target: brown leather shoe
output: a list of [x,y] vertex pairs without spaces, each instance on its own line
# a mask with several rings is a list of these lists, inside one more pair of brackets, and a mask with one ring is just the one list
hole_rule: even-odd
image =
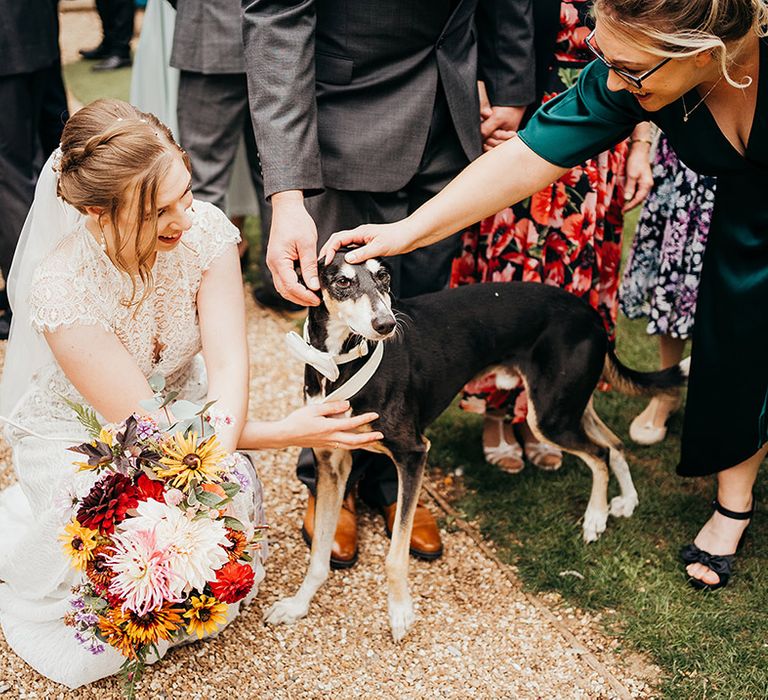
[[[423,560],[434,560],[443,555],[443,547],[438,527],[434,516],[420,499],[415,512],[413,527],[410,542],[410,555]],[[383,508],[387,535],[391,537],[396,511],[396,502]]]
[[[358,559],[356,509],[354,493],[350,493],[345,499],[342,505],[333,543],[330,563],[331,569],[346,569],[352,567]],[[310,492],[308,499],[307,507],[302,528],[302,535],[307,545],[311,547],[314,530],[315,498]]]

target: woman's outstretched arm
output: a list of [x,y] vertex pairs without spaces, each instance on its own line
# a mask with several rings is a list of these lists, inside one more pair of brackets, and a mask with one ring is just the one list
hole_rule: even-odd
[[567,169],[550,163],[535,153],[519,138],[513,138],[483,155],[468,166],[439,193],[402,221],[390,224],[366,225],[333,234],[319,254],[328,262],[339,248],[354,244],[363,246],[347,255],[348,262],[358,262],[374,256],[388,256],[411,251],[438,241],[539,191],[566,173]]

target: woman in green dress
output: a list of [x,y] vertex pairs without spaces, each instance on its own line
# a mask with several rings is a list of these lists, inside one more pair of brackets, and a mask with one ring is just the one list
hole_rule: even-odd
[[752,514],[752,488],[766,449],[766,398],[768,367],[764,357],[768,339],[768,43],[766,39],[767,0],[595,0],[596,27],[588,42],[599,59],[584,70],[576,86],[544,105],[518,137],[481,156],[439,194],[400,223],[366,226],[333,235],[322,252],[330,254],[345,244],[364,244],[346,256],[349,262],[406,252],[438,241],[511,203],[524,199],[559,178],[565,170],[626,138],[638,122],[653,121],[664,131],[680,158],[696,171],[718,176],[718,189],[708,247],[703,266],[678,474],[685,476],[717,475],[718,492],[713,515],[681,553],[693,586],[712,589],[728,584],[734,553]]

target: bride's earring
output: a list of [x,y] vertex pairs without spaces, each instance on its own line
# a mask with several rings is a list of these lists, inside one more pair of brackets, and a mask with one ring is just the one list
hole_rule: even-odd
[[101,239],[100,246],[102,250],[106,253],[108,252],[106,237],[102,226],[100,222],[99,223],[99,228],[101,235]]

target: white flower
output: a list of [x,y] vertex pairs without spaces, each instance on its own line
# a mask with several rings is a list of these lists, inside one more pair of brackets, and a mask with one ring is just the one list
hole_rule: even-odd
[[124,599],[124,607],[142,615],[162,605],[164,601],[179,597],[174,592],[177,588],[168,550],[158,546],[156,535],[151,529],[135,529],[113,535],[114,554],[106,560],[116,574],[110,583],[110,591]]
[[125,520],[121,525],[122,530],[154,530],[157,547],[167,550],[169,565],[175,576],[171,584],[172,593],[178,597],[194,589],[202,591],[207,582],[215,578],[215,572],[229,560],[225,548],[229,543],[223,522],[219,520],[214,521],[207,518],[193,520],[178,508],[151,499],[138,504],[136,517]]

